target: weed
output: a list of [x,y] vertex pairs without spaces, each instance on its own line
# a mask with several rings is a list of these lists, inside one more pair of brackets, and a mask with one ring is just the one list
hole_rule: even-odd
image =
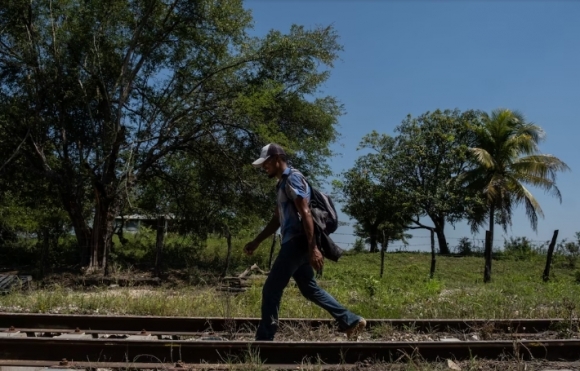
[[396,330],[395,329],[391,324],[387,323],[381,323],[380,325],[374,326],[370,329],[372,339],[385,339],[389,337],[393,336]]
[[371,276],[363,278],[364,288],[367,294],[371,298],[375,296],[378,290],[379,285],[379,281],[375,278]]

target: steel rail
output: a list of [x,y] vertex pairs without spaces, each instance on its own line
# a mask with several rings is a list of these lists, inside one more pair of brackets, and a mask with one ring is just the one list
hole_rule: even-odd
[[[236,368],[229,364],[186,364],[182,362],[173,363],[151,362],[138,361],[136,362],[78,362],[63,360],[59,362],[51,361],[40,361],[0,360],[0,370],[4,367],[8,367],[11,371],[16,368],[25,367],[27,371],[48,371],[45,369],[78,370],[85,369],[83,370],[93,371],[101,369],[109,369],[126,371],[129,370],[152,370],[175,371],[197,370],[230,371]],[[296,371],[302,364],[271,364],[265,365],[261,364],[257,368],[261,370],[292,371]],[[336,365],[316,365],[315,370],[326,370],[337,371]],[[357,365],[340,365],[340,370],[344,371],[357,368]],[[249,370],[248,365],[244,365],[241,370]]]
[[[202,332],[206,331],[221,332],[230,332],[254,330],[260,322],[258,318],[189,317],[135,316],[103,315],[76,315],[42,314],[0,313],[0,328],[7,328],[11,327],[31,329],[35,328],[70,329],[100,330],[107,331],[138,331],[143,330],[161,332]],[[489,332],[522,332],[531,333],[548,331],[567,324],[567,320],[556,318],[550,319],[367,319],[367,327],[389,326],[393,328],[420,332],[453,331],[471,331],[483,329]],[[280,325],[296,325],[317,328],[323,326],[334,327],[334,321],[329,319],[280,318]]]
[[[183,331],[179,332],[159,331],[149,331],[143,330],[139,331],[135,330],[130,331],[124,330],[118,330],[114,331],[106,330],[102,330],[68,329],[46,328],[17,328],[12,327],[8,328],[0,328],[0,337],[8,334],[17,332],[22,334],[26,334],[29,337],[40,337],[36,334],[42,334],[42,336],[53,334],[70,334],[81,333],[93,336],[94,339],[102,335],[128,335],[126,336],[139,335],[165,336],[186,337],[215,336],[230,336],[233,334],[226,332],[217,332],[213,331],[197,332],[193,332]],[[249,336],[253,336],[254,332],[239,332],[233,335]],[[522,334],[522,336],[530,335],[532,334]]]
[[[219,337],[225,340],[233,340],[237,337],[241,336],[253,338],[254,332],[235,332],[237,333],[208,331],[202,332],[191,332],[183,331],[179,332],[159,331],[148,331],[144,330],[138,331],[112,331],[104,330],[64,329],[26,328],[17,328],[12,327],[8,328],[0,328],[0,337],[10,334],[19,333],[21,337],[52,337],[64,334],[81,334],[90,335],[94,338],[103,338],[111,335],[118,336],[150,335],[156,337],[170,337],[174,340],[180,340],[179,338],[187,337],[191,338],[198,337],[202,338],[213,337]],[[536,333],[527,333],[512,332],[505,334],[505,338],[497,338],[494,340],[500,340],[526,338],[549,340],[550,336],[550,332]],[[459,335],[456,333],[448,333],[442,332],[441,334],[455,336]],[[371,341],[383,341],[380,337]],[[467,341],[473,341],[472,339]]]
[[[175,371],[195,370],[216,371],[237,369],[236,365],[226,364],[187,364],[182,362],[172,363],[148,362],[75,362],[64,360],[60,362],[47,361],[0,360],[0,371],[4,366],[14,371],[13,367],[26,367],[26,371],[47,371],[47,368],[53,370],[82,370],[93,371],[101,369],[109,369],[126,371],[129,370],[152,370]],[[346,364],[335,365],[317,364],[304,364],[297,363],[293,364],[264,364],[256,365],[258,370],[295,371],[299,369],[327,370],[332,371],[361,370],[361,366],[365,366],[368,364],[354,364],[350,365]],[[542,369],[567,370],[577,369],[580,365],[578,362],[542,362]],[[249,365],[241,365],[240,370],[246,370],[250,369]],[[402,367],[393,368],[389,367],[388,369],[402,369]]]
[[408,357],[416,357],[428,361],[434,361],[448,358],[460,360],[479,359],[499,359],[503,357],[516,357],[523,360],[540,359],[551,361],[580,361],[580,340],[487,341],[403,342],[255,342],[233,341],[135,340],[38,338],[22,338],[0,337],[0,359],[37,360],[45,360],[58,361],[64,358],[75,361],[92,362],[102,361],[113,362],[129,362],[146,357],[162,362],[213,363],[243,362],[249,358],[258,358],[267,364],[296,364],[308,359],[311,363],[342,364],[351,364],[368,360],[390,362]]

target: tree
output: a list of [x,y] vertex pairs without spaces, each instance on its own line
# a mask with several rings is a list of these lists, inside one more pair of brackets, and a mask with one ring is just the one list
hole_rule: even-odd
[[[482,202],[457,181],[457,176],[469,168],[468,150],[473,140],[473,132],[471,128],[476,124],[478,116],[477,111],[437,110],[433,112],[427,112],[414,119],[410,114],[396,129],[397,133],[393,156],[397,165],[393,168],[399,181],[399,186],[405,190],[412,203],[420,208],[413,221],[416,227],[436,232],[440,254],[450,254],[445,235],[445,228],[448,223],[454,224],[468,215]],[[429,218],[434,226],[427,225],[421,221],[421,217]]]
[[357,236],[364,238],[368,237],[370,244],[370,253],[378,252],[379,232],[379,226],[385,221],[386,214],[382,199],[382,190],[380,185],[372,183],[366,174],[355,168],[348,171],[343,174],[343,180],[334,182],[335,191],[340,194],[339,199],[344,205],[341,210],[356,220],[354,231]]
[[489,267],[484,281],[489,282],[491,270],[491,254],[494,231],[494,225],[498,222],[506,231],[512,220],[513,207],[523,203],[533,230],[537,230],[538,215],[544,216],[538,201],[525,186],[530,185],[547,191],[561,201],[561,195],[556,183],[557,172],[570,169],[564,162],[552,155],[539,153],[538,145],[545,136],[544,131],[539,126],[527,121],[521,113],[505,109],[498,109],[489,114],[482,114],[482,125],[477,125],[472,128],[475,134],[475,143],[470,149],[475,166],[461,175],[461,180],[472,190],[479,192],[486,201],[486,211],[471,219],[472,226],[476,229],[487,219],[489,223],[490,241],[486,246],[486,256],[489,256]]
[[345,213],[356,220],[355,230],[358,236],[363,237],[369,236],[371,252],[378,252],[378,242],[381,242],[383,255],[390,241],[397,240],[403,238],[403,232],[411,222],[411,217],[415,211],[405,195],[405,190],[401,188],[397,178],[393,177],[392,167],[396,165],[390,156],[396,141],[391,137],[373,132],[362,139],[359,149],[370,149],[372,152],[362,156],[357,159],[354,167],[343,173],[343,180],[334,182],[335,192],[339,195],[339,199],[344,205],[342,209]]
[[245,31],[251,24],[250,12],[244,9],[240,0],[111,0],[55,0],[48,2],[6,2],[0,9],[0,95],[1,125],[10,138],[7,144],[13,153],[21,142],[26,161],[22,171],[32,172],[54,186],[72,222],[84,264],[96,269],[106,267],[106,256],[111,246],[114,219],[127,196],[154,174],[167,170],[166,159],[187,154],[194,164],[215,163],[213,174],[226,174],[237,194],[265,204],[272,200],[261,196],[257,172],[248,165],[264,143],[275,139],[287,147],[297,163],[315,159],[305,170],[313,174],[326,169],[324,160],[330,153],[328,145],[336,136],[335,127],[341,108],[333,97],[316,97],[317,87],[330,76],[324,66],[331,67],[341,48],[331,27],[308,30],[294,25],[288,34],[272,31],[262,39],[249,37]]

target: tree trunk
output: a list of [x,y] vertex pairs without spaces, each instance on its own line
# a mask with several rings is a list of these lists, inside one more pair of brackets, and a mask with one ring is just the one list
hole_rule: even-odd
[[91,238],[91,252],[90,256],[89,269],[94,270],[104,270],[105,274],[109,272],[106,268],[109,253],[111,249],[112,240],[114,225],[114,219],[116,214],[116,210],[113,201],[94,190],[97,194],[94,220]]
[[82,207],[77,200],[75,195],[70,187],[67,186],[61,187],[60,192],[63,205],[71,220],[79,249],[79,257],[81,266],[88,266],[90,259],[89,260],[91,241],[91,237],[92,231],[87,224],[82,211]]
[[490,208],[490,214],[489,219],[490,221],[489,234],[486,233],[485,258],[485,262],[484,281],[485,283],[490,282],[491,278],[492,264],[492,255],[494,236],[495,212],[495,206],[493,203]]
[[158,216],[157,220],[156,233],[156,250],[155,269],[155,273],[158,278],[162,272],[162,258],[164,243],[164,239],[167,229],[167,219],[163,216]]
[[114,219],[116,215],[116,209],[114,212],[112,207],[109,204],[107,211],[102,214],[107,216],[106,217],[105,223],[102,224],[101,228],[101,233],[103,234],[102,241],[102,250],[98,254],[99,258],[101,262],[100,268],[102,268],[105,276],[109,276],[109,259],[110,253],[112,249],[112,239],[114,231]]
[[274,233],[269,256],[268,270],[270,270],[272,265],[273,253],[274,253],[277,236],[277,234],[275,234]]
[[435,233],[437,234],[437,238],[439,247],[439,253],[443,255],[451,254],[449,248],[447,244],[446,237],[444,231],[445,224],[444,220],[440,220],[433,224],[435,224]]
[[371,253],[375,253],[378,252],[378,239],[377,232],[378,228],[373,226],[372,225],[370,232],[370,251]]
[[430,232],[431,252],[431,260],[430,275],[431,280],[434,276],[436,266],[436,262],[435,241],[435,233],[433,229],[431,229]]
[[[83,208],[81,203],[71,187],[65,184],[61,184],[60,190],[64,208],[71,219],[79,248],[81,265],[91,270],[103,270],[107,273],[108,258],[111,248],[114,229],[114,219],[118,210],[119,201],[117,197],[107,197],[102,187],[95,187],[95,199],[94,216],[92,228],[89,227],[83,213]],[[113,195],[114,192],[107,192]]]
[[385,253],[388,247],[388,239],[386,239],[382,245],[381,250],[381,260],[380,275],[381,279],[383,277],[384,267]]
[[557,238],[559,231],[560,230],[555,230],[547,252],[547,259],[545,269],[543,273],[543,281],[548,283],[549,279],[550,271],[553,253]]
[[492,241],[492,237],[491,239],[492,234],[490,231],[486,231],[485,246],[485,251],[484,256],[485,256],[484,279],[484,283],[487,283],[491,281],[491,273]]
[[224,233],[226,238],[227,244],[227,254],[226,258],[225,267],[223,274],[224,278],[226,276],[229,268],[230,258],[232,248],[231,239],[231,234],[228,225],[224,226]]

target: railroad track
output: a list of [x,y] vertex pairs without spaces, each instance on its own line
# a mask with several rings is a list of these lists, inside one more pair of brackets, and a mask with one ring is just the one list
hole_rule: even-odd
[[[24,365],[33,367],[41,364],[84,367],[99,368],[126,368],[128,364],[139,363],[144,367],[133,365],[132,368],[148,368],[145,363],[170,365],[164,368],[198,368],[213,364],[240,363],[252,358],[271,366],[310,363],[353,365],[363,362],[392,361],[413,357],[428,361],[446,359],[465,360],[474,358],[487,359],[515,358],[520,359],[542,359],[552,361],[580,361],[580,339],[527,340],[523,337],[513,337],[508,340],[482,341],[463,341],[453,338],[442,341],[286,341],[264,342],[229,340],[219,334],[251,331],[258,323],[258,319],[250,318],[235,319],[128,316],[102,316],[23,314],[0,313],[0,365]],[[442,331],[450,332],[471,331],[482,328],[489,332],[523,333],[527,335],[571,327],[571,322],[560,319],[526,320],[368,320],[368,332],[383,325],[402,330],[433,332]],[[294,325],[314,329],[333,326],[332,320],[294,319],[282,319],[281,325]]]
[[[132,316],[96,315],[67,315],[43,314],[0,313],[0,328],[44,328],[66,330],[73,330],[77,328],[110,331],[131,331],[140,330],[144,328],[148,331],[167,332],[183,332],[187,333],[211,331],[221,332],[246,330],[256,328],[260,320],[256,318],[191,317]],[[558,329],[569,324],[570,320],[554,319],[414,319],[367,319],[367,328],[371,329],[380,326],[389,326],[398,329],[426,332],[441,331],[469,331],[475,329],[487,328],[492,331],[501,332],[541,332]],[[290,325],[307,326],[313,328],[318,328],[323,326],[332,327],[335,321],[329,319],[316,319],[288,318],[279,320],[281,324]]]

